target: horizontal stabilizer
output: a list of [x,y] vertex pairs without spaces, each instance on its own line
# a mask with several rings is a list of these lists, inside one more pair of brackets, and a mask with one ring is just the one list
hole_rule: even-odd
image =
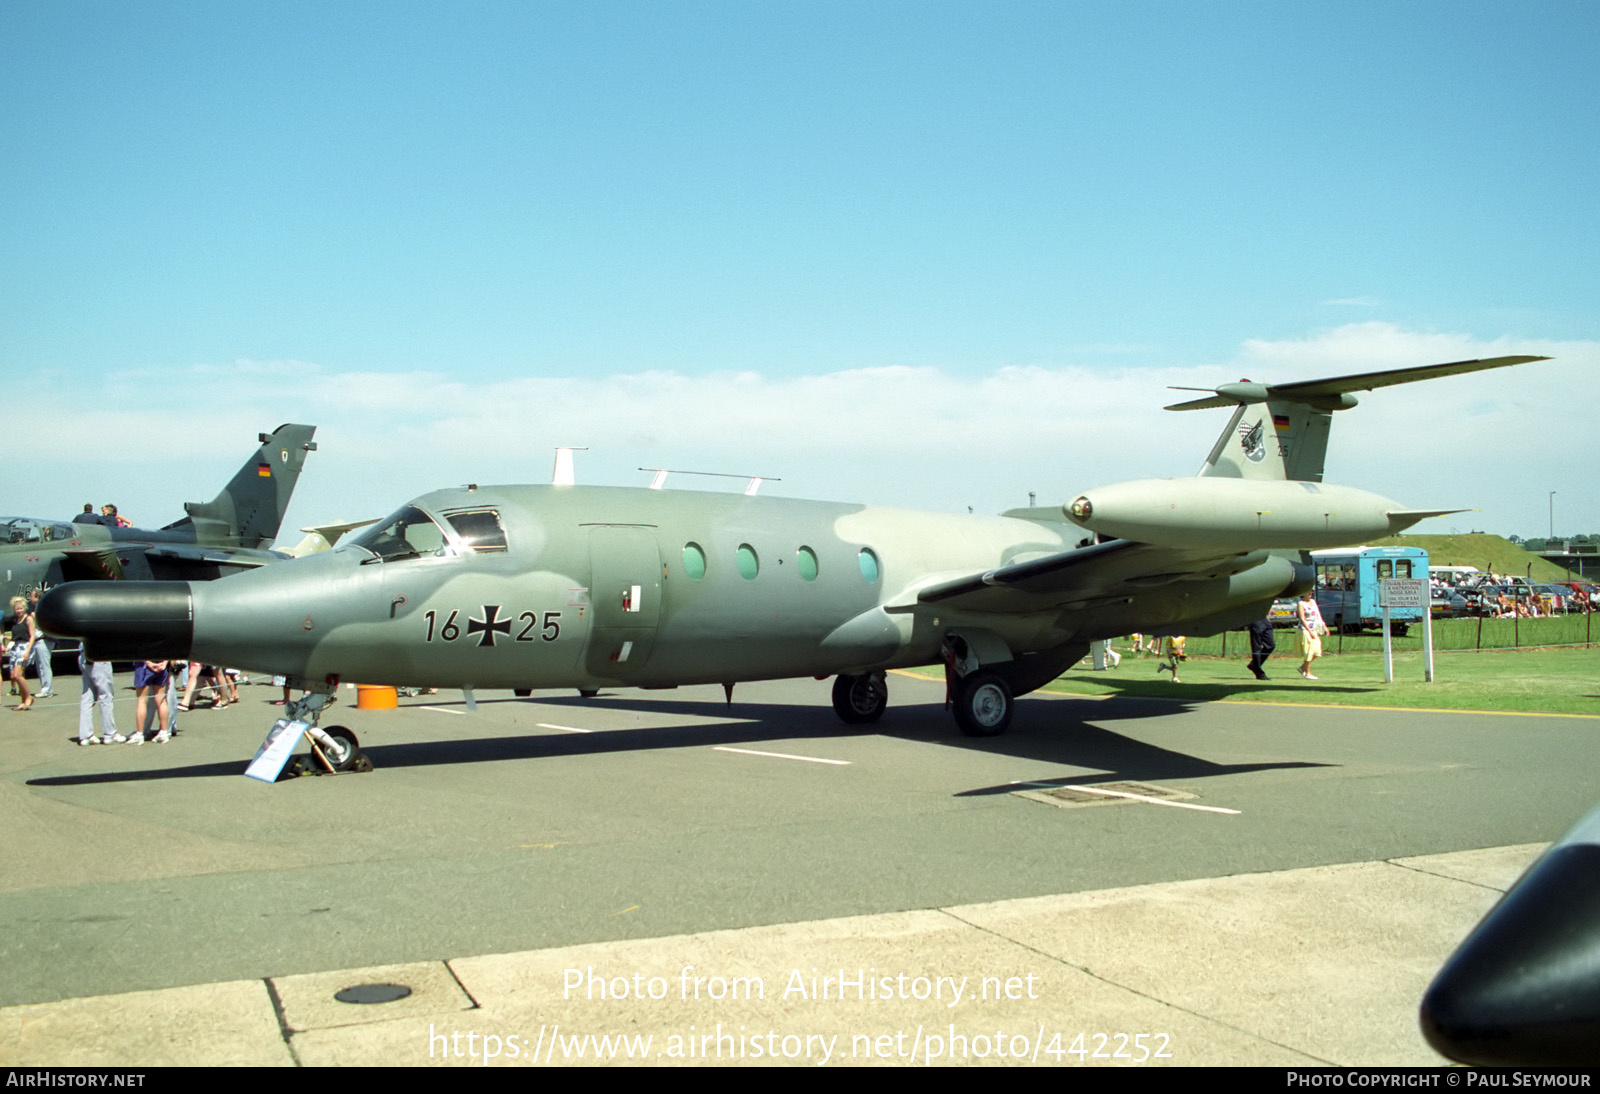
[[369,518],[364,520],[349,522],[337,522],[321,525],[316,525],[300,528],[301,532],[319,534],[333,542],[337,541],[341,536],[349,531],[375,523],[377,518]]
[[1265,384],[1242,381],[1212,389],[1193,389],[1177,388],[1173,390],[1213,390],[1213,396],[1170,405],[1163,409],[1181,411],[1224,407],[1269,401],[1302,402],[1327,405],[1326,409],[1340,409],[1339,397],[1350,393],[1447,376],[1457,375],[1549,359],[1545,357],[1521,355],[1472,360],[1427,366],[1393,369],[1306,381],[1277,384]]
[[1390,523],[1390,535],[1396,535],[1425,519],[1473,511],[1469,509],[1423,510],[1397,510],[1389,510],[1386,514]]
[[1390,510],[1388,515],[1392,521],[1406,521],[1414,523],[1423,519],[1474,511],[1473,509],[1447,509],[1445,510]]

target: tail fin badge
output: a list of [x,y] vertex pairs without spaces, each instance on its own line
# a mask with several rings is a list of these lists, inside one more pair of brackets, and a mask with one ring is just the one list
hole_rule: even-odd
[[1259,419],[1252,425],[1244,425],[1240,427],[1241,445],[1247,458],[1252,462],[1258,463],[1262,461],[1266,454],[1266,448],[1264,442],[1264,421]]

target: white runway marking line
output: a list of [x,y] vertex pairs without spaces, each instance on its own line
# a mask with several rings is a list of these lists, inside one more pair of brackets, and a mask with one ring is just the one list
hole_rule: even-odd
[[443,713],[455,715],[464,715],[466,712],[462,710],[455,710],[431,706],[422,706],[418,709],[426,710],[439,713]]
[[1086,786],[1054,783],[1020,782],[1012,784],[1049,789],[1067,789],[1091,794],[1128,799],[1152,804],[1232,815],[1242,815],[1241,811],[1219,807],[1211,807],[1189,803],[1170,801],[1147,796]]
[[593,730],[545,723],[536,723],[536,727],[561,731],[577,733],[590,733],[594,732]]
[[850,766],[851,761],[803,756],[721,746],[713,746],[714,750],[762,757],[775,758],[832,765]]

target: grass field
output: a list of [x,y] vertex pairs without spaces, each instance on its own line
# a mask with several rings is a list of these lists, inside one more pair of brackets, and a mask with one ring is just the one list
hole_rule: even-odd
[[1381,653],[1352,653],[1319,659],[1312,667],[1318,681],[1303,680],[1296,670],[1299,661],[1285,632],[1280,632],[1280,652],[1267,661],[1268,681],[1255,681],[1246,668],[1247,653],[1227,658],[1193,656],[1181,666],[1179,685],[1156,673],[1156,657],[1124,653],[1120,668],[1101,672],[1090,671],[1086,660],[1047,686],[1045,690],[1088,695],[1118,695],[1210,701],[1271,702],[1588,715],[1600,719],[1600,648],[1435,653],[1435,681],[1424,683],[1421,653],[1395,653],[1395,683],[1384,684]]
[[[1539,619],[1513,619],[1471,618],[1434,621],[1434,650],[1508,649],[1533,646],[1581,645],[1600,642],[1600,620],[1597,615],[1573,614]],[[1189,638],[1190,655],[1224,656],[1248,650],[1248,636],[1241,630],[1222,635]],[[1328,655],[1381,651],[1382,637],[1376,631],[1357,635],[1329,635],[1323,642]],[[1406,636],[1393,638],[1395,651],[1420,651],[1422,647],[1422,627],[1414,624]],[[1277,631],[1279,647],[1285,649],[1294,642],[1294,628],[1281,628]]]

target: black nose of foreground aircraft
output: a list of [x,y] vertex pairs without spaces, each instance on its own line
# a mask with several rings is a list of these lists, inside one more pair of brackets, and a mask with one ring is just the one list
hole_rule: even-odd
[[1592,1066],[1600,1061],[1600,809],[1596,809],[1549,849],[1503,897],[1444,965],[1424,997],[1421,1008],[1421,1029],[1436,1051],[1464,1063],[1491,1066]]
[[51,634],[83,636],[87,657],[97,661],[188,658],[193,635],[193,600],[190,582],[69,582],[45,592],[37,608],[37,622]]

